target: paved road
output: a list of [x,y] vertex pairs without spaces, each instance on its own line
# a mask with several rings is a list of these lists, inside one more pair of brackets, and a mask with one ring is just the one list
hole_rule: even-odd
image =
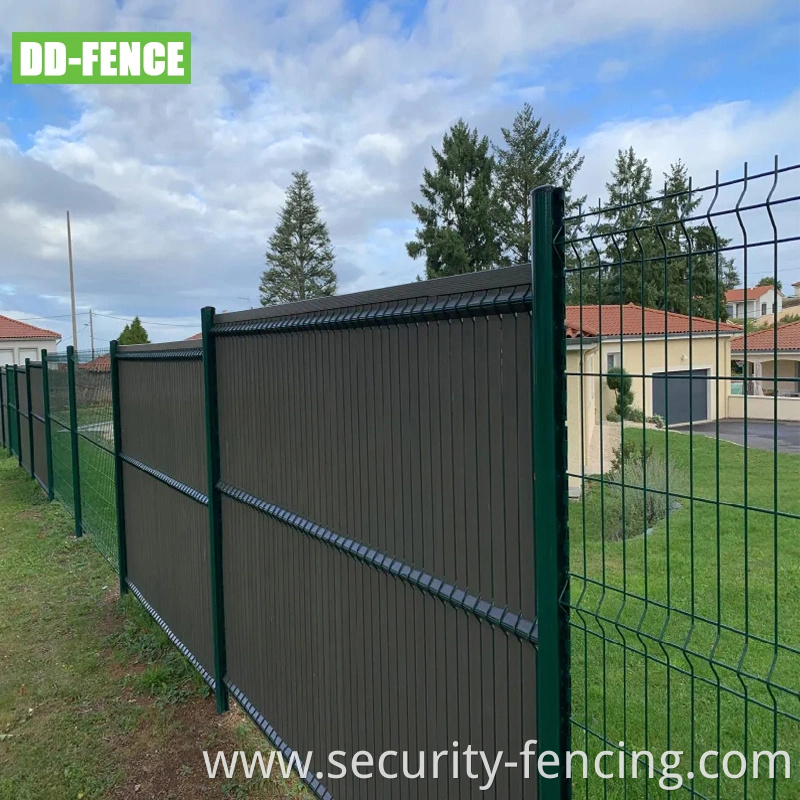
[[[776,442],[773,422],[752,420],[748,422],[747,441],[749,447],[772,451]],[[777,428],[777,448],[779,452],[796,454],[800,455],[800,423],[784,422],[779,422]],[[744,445],[744,422],[740,420],[719,420],[719,439]],[[691,426],[692,430],[697,433],[712,437],[716,436],[716,422],[697,423]]]

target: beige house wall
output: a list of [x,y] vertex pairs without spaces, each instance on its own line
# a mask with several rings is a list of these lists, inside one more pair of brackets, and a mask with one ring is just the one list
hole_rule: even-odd
[[[621,366],[630,374],[647,377],[632,377],[633,405],[649,416],[653,414],[653,383],[650,377],[653,373],[693,369],[698,370],[708,369],[711,378],[717,375],[728,379],[731,374],[730,336],[720,337],[718,347],[715,336],[705,337],[695,334],[691,341],[691,363],[690,361],[690,337],[673,335],[666,339],[662,336],[644,340],[640,337],[632,337],[623,341],[607,339],[600,344],[602,371],[607,373],[607,360],[610,353],[621,353]],[[614,391],[608,388],[605,378],[599,378],[597,418],[605,418],[609,411],[613,410],[616,400]],[[709,407],[699,419],[716,419],[717,381],[710,379],[708,389]],[[720,400],[719,411],[720,418],[726,416],[727,410],[726,399],[729,392],[729,380],[719,381]]]
[[[747,419],[751,419],[775,421],[775,400],[771,397],[749,395],[747,399]],[[777,404],[777,420],[781,421],[800,422],[800,398],[786,397],[779,397]],[[744,419],[744,406],[745,398],[741,395],[730,395],[728,399],[728,414],[730,418]]]
[[[800,307],[796,306],[783,307],[778,313],[777,316],[779,320],[789,316],[800,315]],[[758,318],[758,324],[763,325],[772,326],[775,316],[775,315],[771,313]]]
[[[567,382],[568,470],[570,474],[569,486],[572,490],[581,485],[580,476],[583,472],[596,425],[597,379],[592,373],[599,372],[598,347],[594,345],[582,350],[580,346],[568,347],[566,358]],[[582,379],[578,373],[583,373]]]
[[[795,380],[778,381],[777,385],[779,394],[800,393],[800,356],[784,356],[779,354],[779,358],[777,362],[777,378],[790,378]],[[762,362],[762,386],[765,391],[772,389],[774,362],[771,358]]]

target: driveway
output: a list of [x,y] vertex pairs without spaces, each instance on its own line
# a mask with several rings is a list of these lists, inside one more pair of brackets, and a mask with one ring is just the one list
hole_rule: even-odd
[[[773,421],[749,420],[747,427],[747,445],[752,448],[773,451],[776,441]],[[800,423],[788,422],[777,422],[777,448],[779,452],[800,455]],[[745,443],[744,420],[719,420],[719,439],[742,445]],[[717,434],[717,422],[712,422],[695,423],[690,427],[693,432],[715,438]],[[684,430],[689,430],[688,425]]]

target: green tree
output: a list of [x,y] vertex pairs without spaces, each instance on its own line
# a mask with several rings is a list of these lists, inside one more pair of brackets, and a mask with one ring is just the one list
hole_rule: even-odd
[[285,204],[281,209],[278,223],[270,239],[265,257],[268,268],[263,272],[260,287],[261,303],[265,306],[332,295],[337,291],[337,278],[334,268],[335,258],[326,224],[320,218],[320,212],[307,171],[293,172],[293,182],[287,190]]
[[[666,282],[663,287],[660,307],[674,312],[713,319],[727,319],[725,293],[737,285],[739,277],[732,259],[719,251],[730,243],[730,239],[723,237],[696,212],[702,201],[702,196],[691,191],[687,167],[679,160],[664,174],[665,182],[662,198],[655,220],[662,257],[666,253]],[[663,284],[665,270],[663,264],[659,271]]]
[[774,286],[777,291],[782,291],[782,282],[772,277],[766,276],[758,281],[757,286]]
[[634,398],[632,390],[632,379],[626,370],[616,367],[609,369],[606,380],[607,386],[616,393],[616,399],[614,410],[620,418],[625,419],[632,406]]
[[424,169],[420,190],[425,203],[412,203],[412,209],[422,226],[417,229],[415,240],[406,244],[408,254],[413,258],[424,256],[428,279],[488,269],[507,263],[502,256],[501,235],[504,211],[497,199],[493,178],[494,161],[489,152],[489,139],[481,136],[460,119],[444,137],[441,152],[434,149],[435,170]]
[[504,207],[502,238],[504,253],[512,263],[528,262],[531,230],[530,193],[539,186],[552,185],[564,187],[566,195],[566,210],[569,214],[586,198],[574,199],[570,197],[572,181],[585,160],[578,150],[567,150],[566,138],[559,130],[543,124],[541,119],[534,116],[532,107],[527,102],[515,117],[511,128],[501,128],[504,146],[493,145],[496,164],[498,198]]
[[[687,168],[680,160],[669,167],[662,192],[654,196],[652,190],[652,172],[646,159],[637,157],[633,148],[618,153],[610,181],[607,185],[608,201],[595,237],[596,253],[585,248],[582,261],[587,268],[581,272],[583,303],[634,304],[712,319],[726,319],[725,292],[737,285],[739,278],[732,260],[719,251],[731,241],[723,237],[697,213],[703,197],[691,191]],[[568,286],[568,303],[578,303],[579,286],[577,274],[572,274]]]
[[118,339],[118,345],[148,344],[150,340],[147,333],[141,322],[139,316],[136,316],[130,324],[126,324]]

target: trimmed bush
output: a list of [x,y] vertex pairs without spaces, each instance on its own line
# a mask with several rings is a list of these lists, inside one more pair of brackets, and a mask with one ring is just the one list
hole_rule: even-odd
[[606,380],[607,386],[616,393],[616,400],[614,411],[623,419],[628,418],[628,411],[633,404],[632,380],[629,374],[624,369],[614,367],[610,370]]
[[663,456],[654,453],[652,447],[645,448],[633,442],[625,442],[623,446],[614,448],[612,466],[606,477],[618,484],[605,487],[605,536],[607,540],[618,540],[642,535],[668,515],[672,501],[665,494],[668,487],[671,492],[683,492],[683,482],[681,476],[671,463],[667,463]]

